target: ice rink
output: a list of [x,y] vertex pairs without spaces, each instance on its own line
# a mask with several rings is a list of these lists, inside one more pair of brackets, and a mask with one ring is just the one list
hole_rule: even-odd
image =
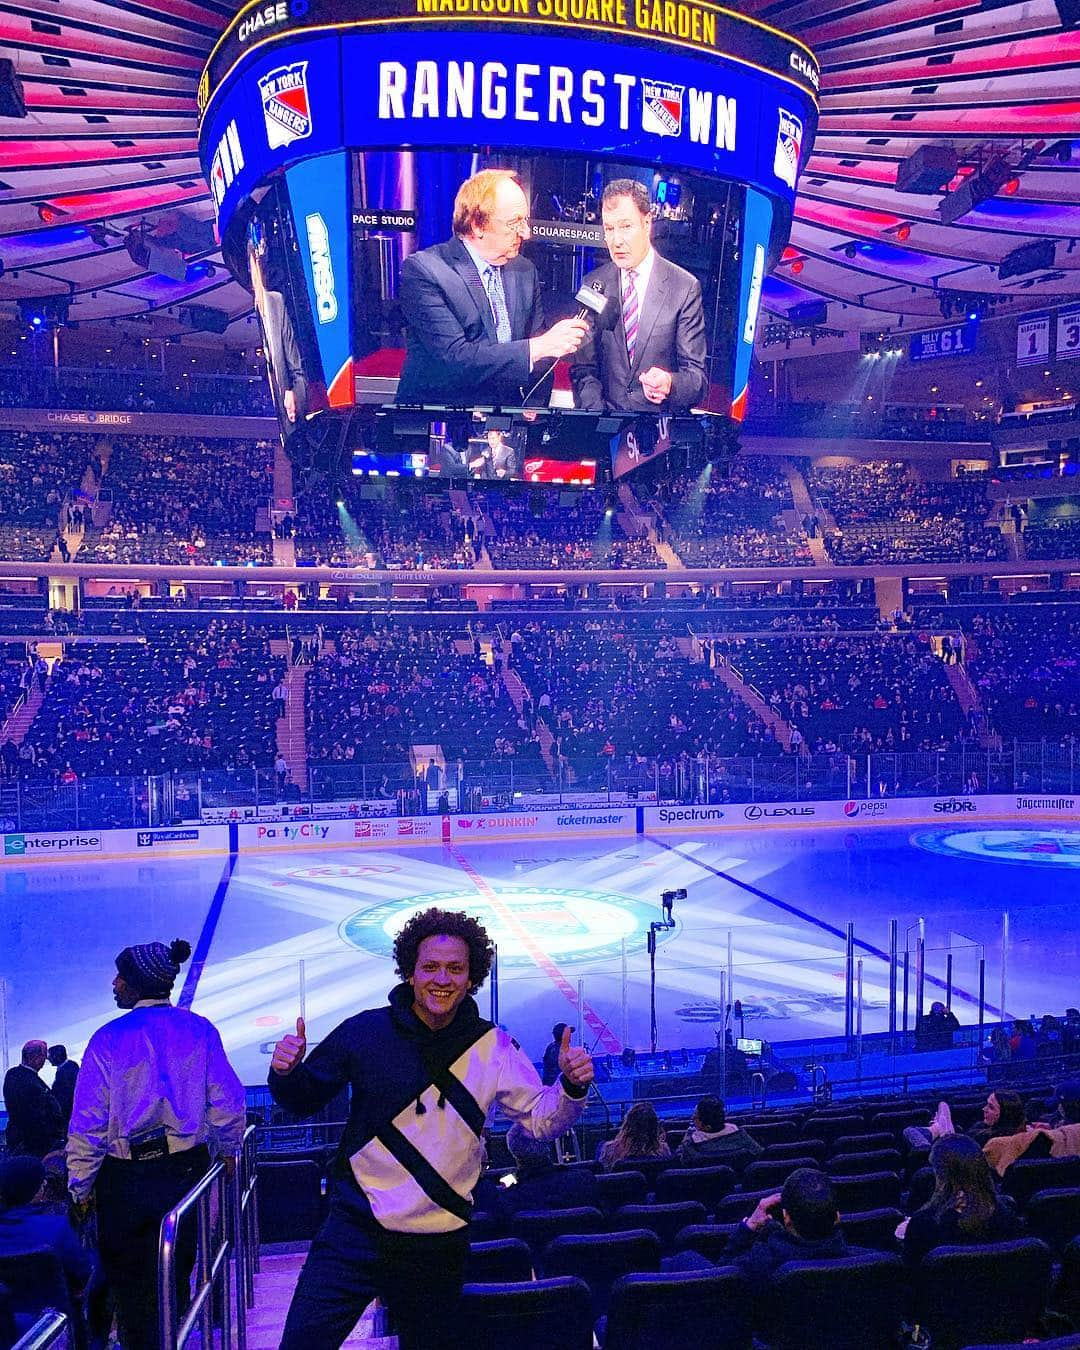
[[[1007,1014],[1026,1017],[1080,1003],[1074,975],[1080,943],[1080,827],[981,825],[977,827],[745,830],[693,835],[503,842],[478,845],[302,850],[195,859],[4,865],[0,938],[3,1050],[11,1063],[28,1037],[65,1042],[76,1059],[93,1028],[115,1014],[110,988],[116,953],[127,943],[186,936],[196,950],[179,997],[216,1022],[245,1083],[264,1081],[270,1044],[304,1011],[312,1040],[350,1013],[381,1002],[395,979],[390,953],[393,934],[409,913],[432,904],[467,909],[488,923],[499,947],[499,1018],[537,1059],[555,1021],[581,1022],[587,1043],[599,1052],[648,1047],[649,1013],[646,934],[664,890],[686,888],[688,898],[675,906],[675,931],[662,935],[656,960],[660,1048],[711,1045],[730,948],[734,989],[746,1012],[746,1034],[774,1041],[835,1033],[843,1029],[844,928],[851,919],[864,965],[865,1031],[886,1030],[888,920],[899,919],[900,943],[921,917],[926,923],[928,1000],[938,996],[949,950],[953,953],[954,1009],[963,1024],[976,1019],[978,956],[986,955],[988,1017],[996,1017],[1000,991],[1002,913],[1009,911]],[[484,1016],[491,1009],[487,987],[478,996]]]

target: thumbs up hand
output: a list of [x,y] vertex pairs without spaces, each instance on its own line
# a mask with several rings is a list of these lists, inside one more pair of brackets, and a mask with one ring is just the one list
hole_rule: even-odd
[[594,1075],[593,1061],[589,1052],[582,1047],[571,1047],[572,1027],[566,1026],[563,1032],[559,1056],[559,1067],[561,1072],[574,1087],[586,1087],[593,1081]]
[[305,1057],[307,1048],[305,1023],[302,1017],[296,1019],[296,1034],[288,1034],[277,1042],[271,1061],[271,1067],[274,1072],[283,1076],[289,1074]]

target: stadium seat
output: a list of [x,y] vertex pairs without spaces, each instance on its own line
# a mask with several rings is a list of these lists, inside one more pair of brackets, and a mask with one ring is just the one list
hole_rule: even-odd
[[511,1234],[526,1242],[535,1260],[553,1238],[566,1234],[580,1234],[600,1231],[605,1223],[600,1210],[590,1207],[578,1207],[559,1210],[549,1210],[519,1211],[510,1222]]
[[873,1172],[900,1172],[901,1162],[899,1151],[895,1149],[882,1149],[872,1152],[835,1155],[827,1160],[823,1170],[834,1177],[855,1175]]
[[736,1175],[732,1168],[725,1166],[691,1168],[670,1168],[659,1174],[655,1187],[655,1202],[660,1204],[689,1200],[699,1201],[712,1213],[720,1201],[736,1187]]
[[0,1284],[0,1350],[7,1350],[14,1345],[18,1337],[18,1333],[16,1323],[14,1298],[9,1287],[4,1284]]
[[818,1166],[825,1157],[826,1147],[823,1141],[815,1139],[803,1139],[767,1145],[759,1161],[777,1161],[793,1158],[813,1158]]
[[880,1112],[870,1117],[869,1126],[870,1132],[891,1132],[899,1142],[905,1128],[912,1125],[927,1125],[934,1108],[925,1106],[918,1106],[905,1109]]
[[682,1201],[677,1203],[634,1205],[624,1206],[612,1217],[612,1231],[624,1231],[632,1229],[647,1229],[657,1234],[665,1251],[671,1250],[677,1233],[688,1225],[704,1223],[707,1217],[704,1205],[695,1201]]
[[1080,1238],[1076,1238],[1067,1244],[1061,1254],[1060,1268],[1053,1292],[1052,1303],[1055,1310],[1060,1312],[1072,1320],[1073,1325],[1080,1326]]
[[1030,1234],[1045,1241],[1055,1253],[1061,1253],[1072,1240],[1080,1236],[1080,1187],[1054,1188],[1037,1192],[1028,1200],[1024,1214]]
[[798,1121],[791,1119],[779,1119],[770,1121],[748,1122],[743,1126],[752,1138],[764,1147],[774,1144],[794,1142],[798,1136]]
[[532,1256],[528,1244],[517,1238],[475,1242],[470,1245],[466,1266],[466,1281],[480,1283],[513,1282],[527,1281],[532,1278],[533,1264]]
[[746,1187],[757,1190],[768,1189],[778,1190],[793,1172],[802,1168],[818,1168],[818,1163],[813,1157],[806,1156],[779,1160],[759,1161],[749,1164],[743,1171],[743,1182]]
[[1060,1158],[1027,1159],[1022,1158],[1007,1168],[1002,1181],[1002,1189],[1023,1209],[1034,1194],[1044,1189],[1073,1188],[1080,1186],[1080,1157],[1064,1157]]
[[735,1223],[701,1224],[688,1225],[676,1234],[674,1246],[676,1251],[694,1251],[716,1264],[722,1264],[725,1252],[731,1237],[737,1230],[739,1225]]
[[803,1125],[801,1133],[803,1137],[820,1140],[825,1144],[827,1155],[832,1149],[834,1139],[843,1136],[848,1136],[862,1132],[864,1127],[862,1117],[849,1115],[843,1116],[815,1115],[807,1118]]
[[470,1236],[473,1240],[478,1242],[495,1240],[505,1235],[505,1225],[499,1217],[486,1211],[474,1210],[470,1222]]
[[588,1286],[582,1281],[569,1276],[518,1283],[494,1284],[465,1284],[455,1319],[455,1334],[458,1343],[473,1350],[550,1350],[554,1345],[563,1350],[592,1350],[593,1340],[592,1308]]
[[667,1168],[676,1165],[674,1158],[626,1158],[616,1163],[612,1169],[612,1174],[617,1175],[624,1172],[637,1172],[644,1175],[649,1191],[653,1190],[658,1175]]
[[913,1276],[914,1318],[928,1329],[934,1350],[953,1350],[976,1341],[1017,1340],[1034,1333],[1050,1290],[1051,1254],[1046,1245],[1034,1237],[996,1244],[938,1247],[926,1255]]
[[322,1193],[322,1173],[320,1167],[312,1161],[259,1163],[259,1218],[261,1241],[268,1243],[307,1241],[314,1237],[323,1219],[325,1202]]
[[894,1172],[873,1172],[833,1178],[838,1208],[841,1213],[848,1213],[899,1205],[901,1193],[901,1180]]
[[614,1285],[602,1343],[604,1350],[722,1350],[751,1350],[751,1303],[749,1291],[741,1274],[731,1267],[713,1272],[684,1272],[665,1274],[635,1274],[625,1276]]
[[775,1193],[775,1186],[763,1190],[735,1192],[724,1198],[717,1206],[715,1215],[717,1223],[736,1223],[753,1212],[759,1200]]
[[851,1246],[876,1249],[894,1253],[897,1249],[895,1231],[905,1215],[899,1210],[891,1206],[871,1210],[840,1214],[840,1225],[846,1240]]
[[53,1251],[35,1250],[14,1255],[0,1255],[0,1282],[10,1293],[11,1311],[20,1325],[26,1318],[35,1319],[50,1307],[73,1317],[75,1312],[59,1258]]
[[545,1277],[574,1276],[585,1281],[591,1293],[594,1320],[606,1314],[611,1289],[615,1282],[625,1274],[660,1270],[662,1244],[655,1233],[644,1228],[609,1234],[569,1235],[554,1239],[545,1249],[541,1259],[542,1271]]
[[781,1268],[770,1283],[764,1317],[771,1350],[862,1350],[893,1345],[904,1311],[905,1271],[899,1256],[875,1253],[853,1255],[835,1260],[791,1262]]
[[646,1179],[641,1172],[619,1172],[597,1177],[597,1193],[600,1206],[605,1213],[610,1215],[625,1204],[642,1204],[646,1201],[648,1190]]
[[895,1147],[895,1137],[891,1131],[874,1132],[839,1136],[832,1141],[831,1156],[874,1151],[880,1149],[891,1149]]

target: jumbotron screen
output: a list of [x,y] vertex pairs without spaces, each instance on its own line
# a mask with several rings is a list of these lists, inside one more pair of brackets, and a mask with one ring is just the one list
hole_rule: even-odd
[[762,279],[787,240],[797,176],[816,127],[817,66],[810,51],[774,28],[696,0],[658,6],[603,0],[307,0],[241,11],[212,52],[200,90],[202,153],[229,267],[252,291],[284,437],[337,410],[392,407],[428,411],[555,409],[601,417],[743,415]]

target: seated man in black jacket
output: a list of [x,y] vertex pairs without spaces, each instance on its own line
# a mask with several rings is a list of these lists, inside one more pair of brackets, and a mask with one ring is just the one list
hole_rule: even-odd
[[507,1146],[516,1163],[515,1171],[494,1182],[484,1181],[477,1197],[477,1206],[495,1213],[505,1221],[521,1211],[572,1208],[598,1205],[596,1175],[585,1169],[561,1167],[552,1162],[550,1143],[539,1141],[520,1124],[514,1124],[507,1133]]
[[[759,1310],[767,1314],[767,1299],[771,1278],[786,1262],[831,1260],[861,1253],[860,1249],[849,1247],[840,1228],[834,1185],[831,1178],[816,1168],[799,1168],[788,1177],[781,1192],[762,1198],[751,1215],[743,1220],[729,1240],[722,1264],[737,1266],[750,1282]],[[665,1270],[703,1269],[714,1264],[691,1250],[664,1261]]]
[[761,1199],[752,1214],[743,1220],[729,1240],[724,1263],[738,1265],[758,1293],[766,1293],[769,1279],[788,1261],[835,1259],[853,1254],[840,1228],[834,1185],[831,1178],[815,1168],[799,1168],[788,1177],[781,1192]]

